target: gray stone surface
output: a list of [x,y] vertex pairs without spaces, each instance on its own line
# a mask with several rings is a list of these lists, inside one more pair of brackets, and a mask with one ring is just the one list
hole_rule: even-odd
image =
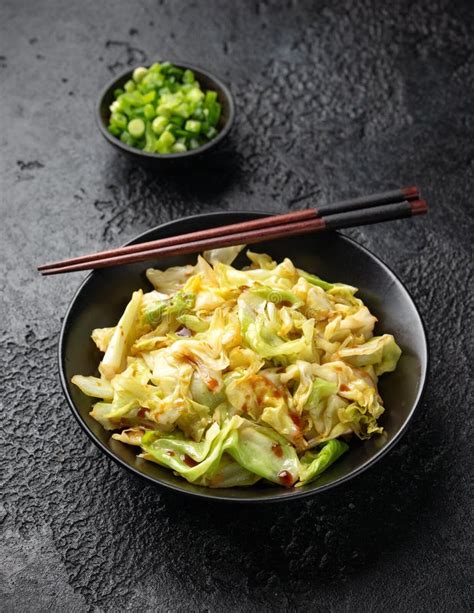
[[[469,579],[472,545],[472,430],[467,427],[473,411],[468,381],[472,370],[472,291],[469,295],[474,162],[474,37],[472,1],[242,2],[3,0],[0,6],[1,306],[1,374],[2,494],[0,516],[2,535],[0,602],[4,611],[254,611],[468,611],[473,605]],[[431,205],[430,217],[349,232],[381,257],[404,279],[424,315],[431,345],[431,374],[424,402],[402,443],[374,468],[347,485],[309,500],[265,507],[227,506],[198,503],[138,482],[100,454],[73,420],[59,387],[55,348],[62,317],[82,274],[43,279],[34,270],[38,263],[121,243],[152,225],[198,211],[241,209],[285,210],[350,195],[414,183],[421,185]],[[181,178],[153,175],[120,158],[98,135],[93,114],[98,91],[116,71],[157,58],[194,61],[224,77],[236,95],[238,117],[226,157],[212,176],[198,173]]]

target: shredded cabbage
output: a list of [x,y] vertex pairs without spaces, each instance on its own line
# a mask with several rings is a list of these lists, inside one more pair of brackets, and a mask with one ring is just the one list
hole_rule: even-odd
[[378,420],[385,409],[376,385],[381,374],[395,370],[401,351],[392,335],[373,336],[376,319],[356,295],[357,289],[346,284],[330,283],[300,269],[287,258],[278,264],[269,255],[246,252],[251,264],[240,271],[231,265],[243,246],[208,251],[192,266],[174,267],[164,271],[149,269],[146,274],[154,289],[147,293],[136,291],[115,326],[93,330],[92,339],[104,356],[98,367],[99,376],[74,376],[72,381],[84,394],[97,399],[90,414],[119,442],[141,448],[140,457],[168,468],[190,482],[205,487],[250,486],[260,480],[288,487],[303,486],[317,478],[349,448],[349,437],[368,438],[384,431]]

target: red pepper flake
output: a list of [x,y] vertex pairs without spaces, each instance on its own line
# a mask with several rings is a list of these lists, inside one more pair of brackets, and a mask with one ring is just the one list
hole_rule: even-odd
[[166,456],[167,455],[171,457],[175,456],[175,452],[173,450],[169,450],[166,452]]
[[137,415],[140,418],[144,418],[146,415],[147,409],[142,407],[138,412]]
[[272,444],[272,451],[277,457],[281,458],[283,455],[283,451],[281,445],[278,443],[276,442]]
[[341,384],[339,388],[340,390],[341,391],[346,392],[350,390],[350,388],[345,384]]
[[198,464],[195,460],[186,454],[184,454],[182,458],[182,459],[186,465],[192,468]]
[[294,484],[294,479],[292,475],[288,471],[284,470],[278,474],[278,477],[282,485],[286,487],[290,487]]

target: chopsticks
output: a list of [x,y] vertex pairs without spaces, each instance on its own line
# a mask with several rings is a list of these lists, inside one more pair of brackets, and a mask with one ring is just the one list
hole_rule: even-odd
[[143,261],[154,258],[185,254],[239,244],[254,244],[262,241],[326,230],[332,230],[387,221],[420,214],[427,211],[426,201],[419,199],[419,191],[415,186],[353,199],[346,200],[316,208],[279,215],[275,215],[244,222],[217,227],[101,252],[43,265],[37,268],[44,275],[49,275],[84,270],[101,268]]

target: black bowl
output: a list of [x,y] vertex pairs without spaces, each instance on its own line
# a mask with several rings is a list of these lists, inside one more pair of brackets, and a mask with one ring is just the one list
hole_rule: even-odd
[[[392,448],[407,427],[420,400],[425,382],[428,360],[427,342],[421,318],[409,294],[395,274],[374,255],[353,240],[336,233],[281,239],[260,244],[255,250],[268,253],[278,260],[289,257],[300,267],[331,281],[345,282],[360,288],[359,295],[378,319],[378,329],[382,332],[393,333],[403,352],[396,371],[381,377],[379,388],[387,409],[381,420],[386,432],[385,436],[362,442],[353,441],[349,452],[327,470],[317,481],[300,488],[287,489],[265,484],[244,488],[224,489],[209,489],[190,484],[159,465],[136,458],[135,449],[112,439],[110,434],[88,415],[93,402],[69,382],[74,374],[90,375],[95,373],[101,356],[89,336],[93,328],[111,326],[117,322],[134,289],[151,289],[143,271],[150,266],[165,268],[194,261],[196,256],[185,256],[94,271],[82,284],[73,299],[63,323],[59,345],[59,364],[62,385],[71,410],[93,442],[105,453],[122,466],[156,484],[199,497],[220,500],[247,502],[280,501],[312,495],[349,480],[373,464]],[[144,233],[128,244],[138,243],[182,233],[255,218],[262,214],[223,212],[188,217],[159,226]],[[246,260],[241,253],[240,262]]]
[[204,90],[208,89],[216,91],[222,108],[221,114],[218,124],[218,133],[215,138],[198,148],[181,153],[166,154],[150,153],[125,144],[121,140],[110,133],[107,128],[110,117],[110,106],[114,99],[114,92],[117,88],[121,88],[132,76],[134,68],[128,70],[112,80],[105,88],[100,96],[96,113],[97,123],[101,133],[107,141],[117,149],[131,158],[149,167],[155,168],[170,167],[207,159],[222,142],[229,133],[233,124],[235,113],[233,97],[227,86],[217,77],[201,68],[180,62],[173,64],[180,68],[192,70]]

